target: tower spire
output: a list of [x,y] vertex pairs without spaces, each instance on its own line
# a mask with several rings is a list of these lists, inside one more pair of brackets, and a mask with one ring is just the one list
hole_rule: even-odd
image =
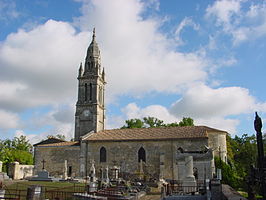
[[95,36],[96,38],[95,32],[95,28],[94,26],[93,31],[92,41],[95,41]]

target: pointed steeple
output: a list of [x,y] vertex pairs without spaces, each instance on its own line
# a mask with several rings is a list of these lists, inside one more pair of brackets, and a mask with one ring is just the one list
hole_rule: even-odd
[[96,38],[95,32],[95,28],[94,26],[93,31],[92,41],[95,41],[95,36]]
[[97,43],[95,37],[96,39],[95,29],[94,27],[93,31],[92,40],[88,48],[87,52],[87,56],[86,60],[89,59],[90,59],[90,60],[94,58],[95,59],[100,58],[100,51]]
[[105,82],[105,71],[103,67],[102,74],[102,78]]
[[82,63],[81,61],[79,69],[79,73],[78,77],[82,77],[83,75],[83,68]]

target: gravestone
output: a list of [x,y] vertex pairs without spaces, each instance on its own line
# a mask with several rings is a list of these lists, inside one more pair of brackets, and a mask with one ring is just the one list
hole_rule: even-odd
[[185,159],[186,175],[183,181],[184,190],[187,194],[188,193],[196,191],[196,183],[195,176],[193,174],[193,157],[191,156],[187,156]]
[[43,190],[41,186],[32,185],[34,186],[29,186],[27,190],[27,195],[26,199],[29,200],[40,200],[44,199],[44,193],[41,191]]
[[63,179],[66,180],[68,178],[67,171],[67,160],[65,160],[64,163],[63,175]]
[[37,174],[37,176],[30,177],[28,180],[33,181],[53,181],[57,180],[53,177],[50,177],[49,174],[49,172],[45,170],[41,170],[43,171],[38,171]]
[[0,181],[7,180],[9,179],[9,176],[7,176],[7,173],[3,172],[2,173],[3,163],[4,162],[0,161]]
[[94,164],[95,163],[93,159],[91,162],[90,175],[89,190],[89,192],[95,192],[97,191],[96,172]]

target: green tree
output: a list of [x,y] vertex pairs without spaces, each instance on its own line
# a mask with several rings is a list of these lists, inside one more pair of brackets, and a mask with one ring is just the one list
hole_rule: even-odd
[[144,122],[140,119],[130,119],[125,121],[126,125],[125,124],[122,128],[121,126],[122,129],[129,128],[144,128]]
[[157,119],[159,118],[152,117],[148,116],[150,117],[144,117],[143,120],[144,124],[148,127],[160,127],[165,126],[163,120]]
[[127,128],[142,128],[159,127],[168,127],[185,126],[194,126],[194,120],[191,118],[190,117],[186,118],[185,117],[179,122],[177,122],[166,124],[161,120],[157,118],[148,116],[149,117],[145,117],[142,119],[130,119],[125,121],[126,125],[123,126],[122,129]]
[[59,134],[55,135],[49,135],[47,136],[48,140],[50,138],[56,138],[62,140],[66,140],[66,136],[62,134]]
[[31,152],[32,150],[32,146],[26,138],[25,136],[19,136],[21,137],[16,137],[12,140],[8,139],[4,140],[0,140],[0,159],[3,163],[3,170],[6,171],[7,169],[7,165],[12,162],[16,161],[22,164],[33,164],[33,156]]
[[183,119],[179,122],[179,126],[194,126],[194,120],[191,118],[189,117],[185,118],[187,117],[183,117]]
[[222,183],[227,184],[234,188],[238,188],[242,187],[242,183],[239,179],[238,174],[237,176],[237,171],[235,170],[229,165],[224,162],[219,158],[217,157],[215,157],[215,164],[216,168],[217,168],[221,169],[222,173]]
[[31,152],[32,150],[32,146],[29,142],[29,140],[27,140],[26,136],[21,135],[20,137],[16,137],[12,140],[11,144],[12,142],[12,148],[17,149],[15,150],[20,150],[28,152]]

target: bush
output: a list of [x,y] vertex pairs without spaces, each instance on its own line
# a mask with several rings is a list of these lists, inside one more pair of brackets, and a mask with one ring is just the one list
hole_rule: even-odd
[[242,179],[237,175],[237,171],[234,169],[229,165],[222,161],[220,158],[216,157],[215,158],[215,164],[216,168],[217,168],[221,169],[222,173],[222,181],[220,181],[224,184],[227,184],[236,189],[241,188],[242,188],[244,183]]

